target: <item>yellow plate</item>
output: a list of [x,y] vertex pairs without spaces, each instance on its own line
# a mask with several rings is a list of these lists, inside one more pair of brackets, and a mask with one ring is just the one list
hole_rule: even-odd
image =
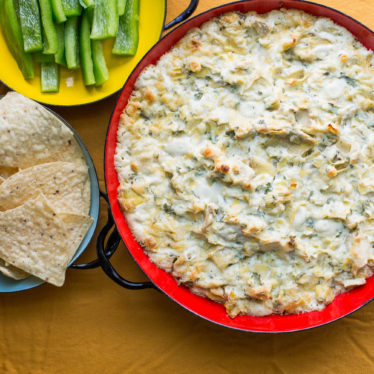
[[123,86],[129,75],[138,62],[159,39],[162,31],[166,9],[165,6],[165,0],[141,0],[139,27],[139,45],[136,55],[131,57],[120,57],[112,55],[111,51],[115,39],[104,40],[104,50],[107,64],[109,71],[109,80],[100,87],[85,87],[82,78],[80,69],[73,71],[60,67],[60,88],[58,93],[40,93],[40,71],[39,64],[35,64],[35,78],[27,81],[24,79],[13,57],[10,53],[6,44],[2,33],[0,33],[0,80],[6,85],[12,89],[26,96],[42,103],[53,105],[68,106],[91,103],[104,98],[116,92]]

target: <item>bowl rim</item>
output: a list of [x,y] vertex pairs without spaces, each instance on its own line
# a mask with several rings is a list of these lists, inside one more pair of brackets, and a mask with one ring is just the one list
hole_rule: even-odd
[[[179,25],[161,39],[148,52],[139,62],[128,77],[114,105],[107,130],[105,143],[104,158],[104,166],[105,184],[115,225],[126,247],[137,264],[143,272],[157,288],[182,307],[202,318],[218,325],[241,331],[260,333],[279,333],[303,331],[332,323],[358,310],[374,299],[374,275],[367,279],[366,284],[347,291],[339,295],[327,306],[323,310],[291,315],[273,315],[262,317],[238,316],[230,320],[232,321],[242,318],[269,320],[280,320],[274,324],[283,326],[282,327],[258,328],[241,324],[229,324],[203,314],[203,310],[195,307],[191,308],[183,299],[175,297],[177,292],[170,292],[170,287],[166,290],[165,284],[160,285],[154,274],[156,265],[149,265],[150,261],[134,238],[120,209],[117,199],[117,192],[118,180],[114,165],[114,157],[115,147],[112,142],[116,142],[119,117],[127,102],[129,96],[133,90],[133,86],[139,75],[147,66],[155,63],[162,55],[170,50],[176,42],[169,46],[165,40],[169,40],[176,33],[182,30],[181,35],[175,39],[179,40],[194,26],[188,27],[186,26],[208,15],[207,19],[199,23],[197,27],[212,18],[229,11],[240,11],[239,8],[261,3],[261,0],[242,0],[228,3],[211,8],[191,18]],[[267,0],[265,7],[270,7],[274,10],[284,8],[302,10],[312,15],[330,18],[336,23],[345,28],[358,39],[367,48],[374,51],[374,33],[370,28],[343,12],[328,6],[305,0]],[[314,316],[336,306],[343,308],[342,299],[348,298],[353,301],[359,292],[362,300],[333,317],[327,317],[322,321],[314,321]],[[311,316],[311,322],[300,327],[286,321],[290,318],[297,318],[307,315]],[[175,284],[172,291],[176,289],[184,290],[196,297],[208,300],[193,293],[183,286],[178,286],[174,280]],[[157,270],[164,273],[163,278],[172,276],[159,268]],[[369,47],[365,42],[369,35],[372,39]],[[339,19],[339,22],[332,18],[332,14]],[[359,31],[368,35],[358,36]],[[362,296],[363,290],[370,294]],[[309,7],[316,11],[304,10]],[[144,257],[139,253],[139,248],[143,253]],[[253,9],[245,11],[257,11]],[[161,53],[155,50],[161,49]],[[207,301],[216,304],[217,302]],[[138,247],[134,250],[134,245]],[[233,9],[225,10],[232,7]]]

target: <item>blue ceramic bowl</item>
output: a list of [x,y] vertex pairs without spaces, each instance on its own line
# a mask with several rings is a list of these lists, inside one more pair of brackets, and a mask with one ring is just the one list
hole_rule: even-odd
[[[48,108],[45,108],[48,110],[65,124],[74,134],[74,136],[81,149],[87,165],[89,174],[91,190],[91,198],[89,215],[93,218],[93,222],[91,226],[71,261],[69,265],[73,263],[85,250],[92,238],[96,228],[98,220],[100,204],[100,195],[98,181],[96,171],[91,157],[85,145],[77,133],[64,119]],[[46,283],[42,280],[33,276],[20,280],[15,280],[0,274],[0,292],[14,292],[26,290]]]

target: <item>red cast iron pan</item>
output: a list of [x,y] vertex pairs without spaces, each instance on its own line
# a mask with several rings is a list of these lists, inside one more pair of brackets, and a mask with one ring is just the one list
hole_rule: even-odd
[[[105,153],[105,176],[109,206],[109,221],[100,234],[98,240],[98,260],[108,276],[122,286],[130,289],[157,288],[179,304],[193,313],[205,319],[223,326],[245,331],[275,333],[297,331],[324,325],[343,317],[363,306],[374,298],[374,277],[369,278],[366,284],[362,286],[337,296],[334,301],[323,310],[296,315],[272,315],[263,317],[241,316],[230,318],[222,305],[191,293],[185,286],[179,286],[172,276],[154,265],[145,254],[132,235],[118,204],[117,197],[118,180],[114,165],[114,158],[117,136],[117,130],[120,116],[126,105],[135,83],[142,70],[149,65],[153,64],[192,28],[201,26],[205,22],[224,13],[232,11],[264,13],[275,9],[286,8],[299,9],[317,16],[329,17],[337,23],[346,28],[364,45],[370,49],[374,49],[374,32],[350,17],[336,10],[312,2],[293,0],[252,0],[231,3],[214,8],[196,16],[182,24],[165,36],[147,53],[134,70],[125,84],[113,111],[107,134]],[[151,282],[143,283],[130,282],[121,277],[112,266],[109,259],[119,242],[121,237],[135,260]],[[104,247],[105,238],[108,234],[114,222],[115,228]]]

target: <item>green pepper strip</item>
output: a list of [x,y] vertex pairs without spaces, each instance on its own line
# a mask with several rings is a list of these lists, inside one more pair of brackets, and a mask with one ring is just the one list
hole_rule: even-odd
[[95,3],[93,21],[91,35],[91,39],[100,40],[115,37],[117,33],[118,29],[118,21],[117,0],[96,0]]
[[80,0],[81,5],[86,8],[90,8],[94,6],[95,5],[95,1],[93,0]]
[[81,21],[80,36],[80,54],[82,70],[83,79],[86,86],[93,85],[96,83],[93,68],[92,54],[91,50],[90,29],[90,23],[88,14],[86,9],[83,14]]
[[69,17],[65,25],[65,53],[66,61],[68,69],[75,69],[79,68],[79,63],[78,30],[78,16]]
[[21,71],[25,79],[34,78],[34,70],[33,61],[31,55],[25,53],[23,46],[23,41],[20,24],[18,22],[17,14],[14,5],[13,0],[2,0],[0,3],[0,22],[3,34],[6,42],[11,53],[15,59],[19,68]]
[[58,49],[55,55],[55,62],[60,65],[66,66],[65,53],[65,25],[62,23],[56,25],[56,29],[58,38]]
[[58,92],[59,90],[59,69],[58,65],[54,62],[42,62],[41,65],[41,92],[45,93]]
[[40,9],[41,13],[41,18],[43,30],[43,37],[44,43],[43,54],[54,54],[57,52],[58,44],[57,33],[53,23],[52,10],[50,0],[39,0]]
[[79,0],[61,0],[65,15],[68,17],[74,16],[78,16],[81,14],[82,10]]
[[118,15],[121,16],[123,15],[125,11],[126,5],[127,0],[117,0],[118,8]]
[[113,48],[112,53],[116,55],[128,56],[135,55],[138,47],[139,37],[139,30],[138,26],[139,20],[139,11],[140,5],[139,0],[128,0],[126,6],[124,15],[120,17],[118,34],[117,34]]
[[[101,40],[91,40],[91,45],[93,65],[94,73],[96,82],[96,86],[101,86],[104,82],[108,80],[109,74],[104,55],[103,46]],[[88,17],[92,26],[93,14],[93,9],[90,7],[87,11]]]
[[108,80],[109,76],[109,74],[105,59],[103,50],[102,41],[98,40],[91,40],[92,52],[93,63],[94,69],[94,73],[96,81],[96,86],[100,86],[101,85],[106,81]]
[[66,15],[65,15],[61,0],[51,0],[51,2],[53,14],[57,23],[61,23],[66,21]]
[[19,0],[19,16],[22,33],[23,40],[23,44],[25,52],[32,52],[41,51],[43,48],[42,34],[41,29],[39,8],[37,0]]
[[52,55],[43,54],[42,52],[36,52],[34,55],[34,57],[35,61],[39,63],[48,62],[54,62],[54,56]]

